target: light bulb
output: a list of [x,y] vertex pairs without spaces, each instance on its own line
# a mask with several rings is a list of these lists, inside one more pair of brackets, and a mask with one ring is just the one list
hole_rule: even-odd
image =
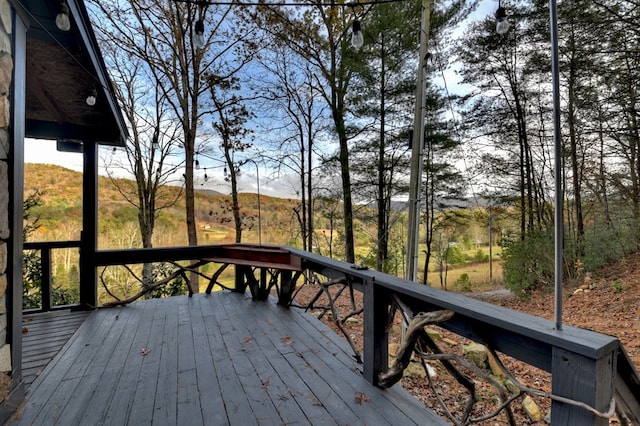
[[194,39],[194,43],[195,47],[199,49],[203,49],[205,46],[204,28],[204,24],[202,20],[198,19],[195,24]]
[[499,6],[499,7],[496,11],[495,15],[496,19],[496,32],[501,35],[506,33],[509,29],[510,25],[506,17],[506,11],[503,7]]
[[58,28],[63,31],[69,31],[71,27],[69,17],[69,6],[64,2],[60,2],[60,8],[59,12],[56,17],[55,23]]
[[364,38],[361,30],[361,26],[359,20],[355,19],[353,23],[353,30],[351,42],[352,46],[356,49],[358,49],[363,46],[364,42]]
[[200,169],[200,165],[199,160],[196,159],[195,162],[195,169],[198,170]]
[[501,35],[507,33],[509,29],[510,26],[508,21],[505,19],[501,21],[499,21],[497,22],[496,27],[496,32]]
[[93,89],[87,97],[86,99],[86,103],[90,106],[94,106],[96,103],[97,93],[95,89]]
[[208,176],[206,172],[205,171],[204,177],[204,181],[207,182],[208,180]]

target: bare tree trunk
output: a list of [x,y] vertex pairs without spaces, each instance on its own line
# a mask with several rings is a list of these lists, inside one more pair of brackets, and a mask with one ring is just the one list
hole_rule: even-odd
[[[335,86],[331,91],[332,99],[331,108],[336,130],[339,140],[339,158],[342,182],[343,204],[344,237],[345,253],[345,261],[349,263],[355,263],[355,257],[353,219],[353,210],[351,188],[351,181],[349,159],[349,151],[348,140],[344,121],[345,117],[344,92]],[[336,69],[335,61],[337,46],[332,49],[331,55],[333,64],[332,69]],[[337,81],[331,82],[335,85]]]

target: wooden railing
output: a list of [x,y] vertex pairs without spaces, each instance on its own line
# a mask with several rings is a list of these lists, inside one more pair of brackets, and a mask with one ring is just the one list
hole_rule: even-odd
[[81,241],[54,241],[52,242],[27,242],[23,243],[23,250],[27,251],[31,250],[39,252],[41,280],[40,283],[41,307],[33,309],[26,309],[25,312],[49,311],[59,309],[66,309],[70,307],[77,306],[78,304],[54,306],[52,302],[53,284],[52,255],[52,251],[55,250],[75,248],[79,249],[81,245]]
[[[414,283],[378,272],[289,247],[282,247],[233,244],[226,245],[130,250],[107,250],[95,252],[94,267],[152,262],[194,260],[236,265],[235,290],[244,292],[248,284],[255,298],[266,298],[271,287],[267,286],[265,270],[280,270],[278,289],[279,303],[288,306],[303,271],[311,271],[334,280],[344,279],[354,289],[363,293],[364,305],[363,334],[364,338],[363,367],[365,379],[377,386],[379,374],[387,370],[389,362],[387,326],[391,301],[397,297],[414,312],[452,311],[451,318],[437,325],[456,334],[483,344],[494,350],[551,373],[553,395],[559,397],[552,401],[551,424],[572,425],[607,425],[609,421],[592,411],[607,412],[614,400],[618,402],[618,411],[633,421],[640,419],[640,378],[617,338],[566,325],[558,331],[553,322],[453,293]],[[590,410],[575,404],[565,403],[562,399],[579,403],[594,409]],[[248,275],[248,271],[260,271],[258,277]],[[210,286],[217,284],[212,277]]]

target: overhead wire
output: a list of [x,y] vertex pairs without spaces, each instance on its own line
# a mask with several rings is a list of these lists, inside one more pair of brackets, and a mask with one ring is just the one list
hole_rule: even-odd
[[289,2],[285,1],[275,2],[254,2],[232,1],[220,1],[198,0],[174,0],[175,2],[199,5],[199,4],[210,5],[233,6],[243,7],[262,6],[298,7],[315,7],[320,6],[343,7],[351,7],[403,2],[407,0],[378,0],[340,3],[331,1],[319,2],[311,2],[313,1],[303,2],[295,1]]
[[[451,113],[454,130],[454,133],[459,140],[462,141],[460,126],[455,110],[453,106],[452,97],[448,87],[447,79],[446,79],[444,66],[442,62],[440,52],[438,49],[439,44],[437,38],[434,37],[434,45],[437,55],[437,64],[442,77],[444,89],[446,96],[448,107]],[[468,182],[476,207],[479,207],[479,203],[476,191],[475,190],[471,175],[469,173],[469,167],[466,160],[465,152],[461,149],[462,155],[462,160],[464,164],[465,173],[467,177]]]

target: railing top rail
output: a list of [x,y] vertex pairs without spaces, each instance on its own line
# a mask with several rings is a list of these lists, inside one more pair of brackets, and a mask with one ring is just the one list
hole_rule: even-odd
[[96,255],[96,266],[103,266],[152,262],[221,258],[226,260],[235,258],[240,259],[248,259],[286,263],[299,264],[299,257],[291,256],[291,252],[288,247],[284,248],[280,246],[270,245],[240,244],[221,244],[219,245],[206,245],[175,247],[127,249],[97,250]]
[[70,241],[41,241],[23,242],[23,249],[28,250],[53,249],[72,248],[76,248],[81,246],[81,241],[77,240],[77,241],[74,240]]

